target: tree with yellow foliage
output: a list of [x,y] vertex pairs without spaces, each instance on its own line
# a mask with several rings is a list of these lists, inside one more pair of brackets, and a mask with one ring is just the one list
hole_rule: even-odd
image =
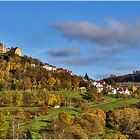
[[61,100],[60,97],[53,94],[51,94],[48,98],[47,103],[49,106],[53,106],[59,104],[60,104]]
[[63,112],[59,113],[58,119],[62,122],[66,124],[67,125],[72,125],[74,122],[74,118],[66,112]]
[[134,84],[131,89],[133,93],[137,91],[137,88]]
[[54,85],[56,82],[55,78],[49,78],[47,81],[47,83],[50,89],[52,89]]

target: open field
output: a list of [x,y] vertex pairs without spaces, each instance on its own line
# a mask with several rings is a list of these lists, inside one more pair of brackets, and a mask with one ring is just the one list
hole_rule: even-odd
[[130,105],[136,105],[139,101],[139,99],[133,98],[117,98],[115,99],[114,99],[110,101],[105,103],[98,104],[94,105],[96,104],[90,106],[91,109],[95,109],[96,108],[101,109],[105,111],[107,111],[120,108],[132,106]]
[[39,107],[0,107],[0,111],[11,112],[16,112],[22,110],[23,111],[36,112],[38,111]]

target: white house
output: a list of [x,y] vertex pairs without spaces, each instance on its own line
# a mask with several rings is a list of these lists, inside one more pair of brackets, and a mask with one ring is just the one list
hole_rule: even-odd
[[92,86],[96,86],[97,84],[97,82],[95,80],[92,84],[94,85]]
[[115,94],[113,95],[117,94],[117,89],[113,88],[112,89],[112,94]]
[[129,88],[124,87],[121,87],[117,88],[118,93],[124,95],[130,95],[131,94],[129,90],[127,89]]
[[48,71],[56,71],[58,69],[56,67],[48,64],[46,64],[42,67],[44,68]]
[[101,93],[103,91],[103,87],[105,83],[100,81],[96,81],[92,82],[92,85],[96,87],[98,93]]
[[96,85],[95,85],[97,89],[97,92],[100,93],[103,91],[103,85],[99,82],[98,81]]
[[112,87],[107,90],[108,95],[116,95],[117,93],[117,89],[116,89]]
[[126,88],[125,93],[125,95],[131,95],[130,90],[129,92],[128,88]]
[[31,64],[31,67],[35,67],[36,65],[35,64]]
[[55,107],[56,109],[61,107],[59,106],[61,105],[54,105],[54,109]]

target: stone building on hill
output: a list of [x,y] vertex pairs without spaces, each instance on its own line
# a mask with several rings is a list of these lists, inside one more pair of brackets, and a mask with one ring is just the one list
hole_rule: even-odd
[[6,47],[7,46],[1,43],[0,44],[0,53],[6,53],[7,52]]
[[0,43],[0,54],[9,53],[16,54],[20,56],[22,55],[21,50],[21,49],[17,47],[15,48],[7,48],[6,45],[5,45],[2,43]]
[[21,49],[17,47],[15,48],[11,48],[10,52],[14,54],[16,54],[20,56],[23,55],[21,53]]

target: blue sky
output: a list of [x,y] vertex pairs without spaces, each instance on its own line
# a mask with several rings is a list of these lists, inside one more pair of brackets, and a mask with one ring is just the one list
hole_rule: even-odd
[[140,70],[139,62],[140,58],[139,51],[140,53],[140,2],[70,2],[49,2],[0,2],[0,42],[1,42],[7,45],[7,47],[19,47],[22,49],[23,55],[31,56],[54,65],[58,67],[62,67],[71,69],[75,74],[80,75],[85,75],[87,72],[89,76],[94,79],[98,79],[103,78],[112,74],[119,74],[132,73],[133,70]]

